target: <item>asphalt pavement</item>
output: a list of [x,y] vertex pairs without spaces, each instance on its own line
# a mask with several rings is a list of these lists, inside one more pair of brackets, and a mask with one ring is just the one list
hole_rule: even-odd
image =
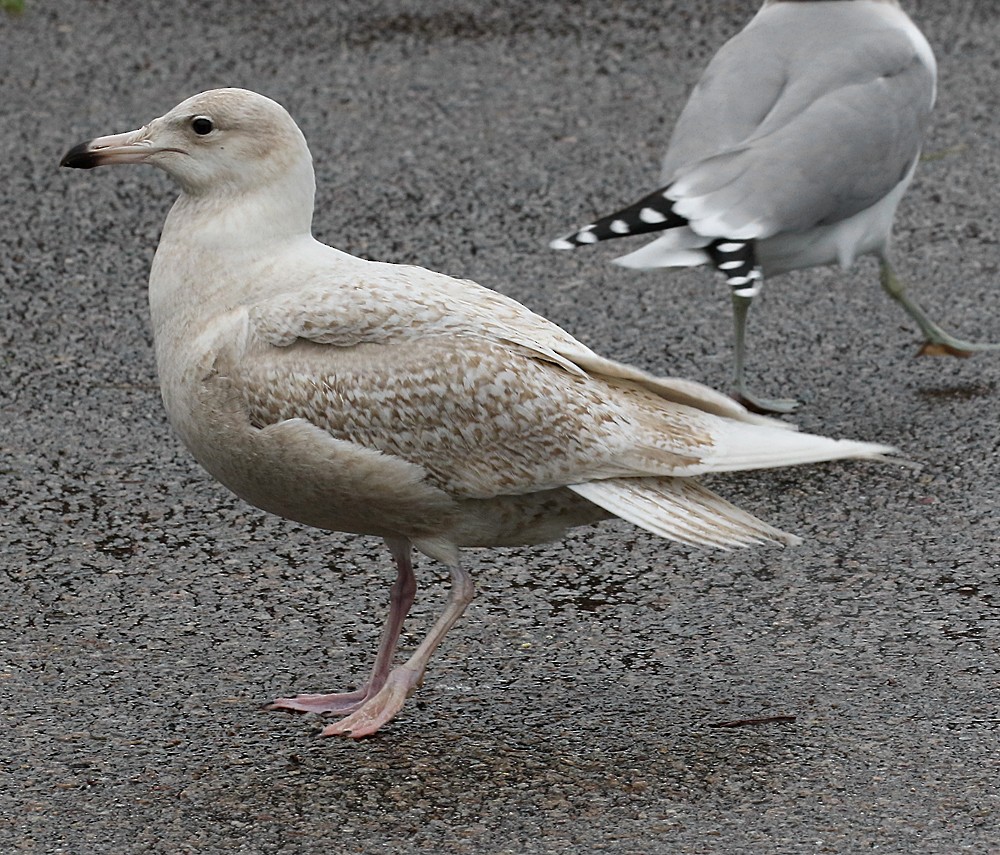
[[[554,254],[547,241],[650,188],[672,123],[707,59],[756,9],[747,1],[479,3],[472,0],[289,2],[210,0],[147,3],[27,1],[23,15],[0,15],[0,848],[17,853],[950,853],[999,851],[1000,353],[959,360],[919,358],[915,325],[879,290],[875,262],[787,275],[770,282],[751,319],[749,372],[759,393],[800,396],[802,429],[894,444],[921,468],[854,462],[712,479],[713,487],[805,543],[726,554],[670,545],[623,523],[608,523],[547,547],[468,552],[479,595],[433,661],[423,689],[379,736],[359,742],[317,738],[320,719],[260,710],[273,696],[354,686],[368,674],[393,572],[379,540],[322,533],[268,517],[234,498],[199,469],[168,428],[156,386],[144,285],[160,228],[176,190],[150,167],[78,173],[56,167],[68,147],[97,135],[135,128],[197,91],[223,85],[250,87],[282,102],[304,129],[317,166],[316,236],[346,251],[468,277],[528,304],[607,356],[726,388],[731,357],[728,289],[705,270],[641,273],[607,265],[620,246]],[[924,162],[898,213],[895,239],[903,270],[933,316],[966,338],[1000,340],[997,188],[1000,183],[1000,20],[990,2],[905,2],[937,51],[941,81]],[[444,568],[419,558],[420,593],[403,645],[414,645],[444,599]]]

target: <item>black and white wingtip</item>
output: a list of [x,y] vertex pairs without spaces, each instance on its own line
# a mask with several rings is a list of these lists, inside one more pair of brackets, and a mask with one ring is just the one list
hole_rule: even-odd
[[593,222],[576,231],[555,240],[549,244],[550,248],[557,250],[567,250],[609,239],[645,234],[683,226],[687,224],[687,220],[673,211],[673,201],[666,197],[667,187],[652,193],[623,209]]
[[[653,192],[620,211],[602,218],[550,243],[550,249],[567,250],[613,238],[640,235],[688,226],[690,221],[673,210],[673,202],[668,196],[669,187]],[[758,295],[762,282],[762,271],[756,259],[755,240],[740,240],[720,237],[710,241],[707,246],[703,243],[693,245],[725,278],[736,296],[750,298]]]
[[716,270],[726,276],[727,284],[732,288],[735,296],[751,298],[759,293],[762,282],[762,271],[756,260],[754,241],[744,240],[733,240],[722,238],[714,241],[706,247],[705,251]]

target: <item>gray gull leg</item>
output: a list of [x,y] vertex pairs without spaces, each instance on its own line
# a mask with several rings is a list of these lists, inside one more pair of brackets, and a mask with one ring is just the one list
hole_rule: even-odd
[[918,325],[926,340],[920,351],[920,355],[949,355],[963,358],[971,356],[975,352],[995,350],[1000,349],[1000,344],[966,342],[948,333],[930,319],[924,310],[906,294],[906,284],[897,276],[888,256],[884,253],[880,258],[880,282],[885,291],[905,309]]
[[753,297],[740,295],[735,290],[732,295],[734,323],[735,328],[734,343],[734,397],[750,410],[759,413],[791,413],[799,407],[799,402],[793,399],[772,399],[756,396],[748,390],[745,379],[745,337],[747,316]]

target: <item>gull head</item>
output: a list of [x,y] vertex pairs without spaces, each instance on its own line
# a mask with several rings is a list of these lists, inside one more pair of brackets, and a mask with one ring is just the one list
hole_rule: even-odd
[[98,166],[126,163],[147,163],[161,168],[171,176],[188,196],[232,196],[254,192],[263,188],[292,189],[281,185],[313,185],[311,158],[303,135],[286,110],[278,103],[257,93],[241,89],[228,88],[207,91],[193,96],[138,130],[96,138],[75,146],[61,159],[60,166],[89,169]]

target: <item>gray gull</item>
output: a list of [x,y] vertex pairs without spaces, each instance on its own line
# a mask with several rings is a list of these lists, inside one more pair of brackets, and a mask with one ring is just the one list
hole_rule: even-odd
[[735,324],[735,392],[738,399],[759,412],[790,412],[796,401],[759,399],[748,391],[744,377],[746,316],[765,276],[821,265],[851,266],[858,255],[873,254],[879,259],[881,285],[913,318],[927,340],[920,353],[962,356],[1000,346],[965,342],[942,330],[908,294],[891,261],[890,236],[896,209],[913,176],[936,91],[936,63],[928,41],[895,0],[767,0],[745,29],[724,45],[712,59],[679,116],[662,165],[659,188],[633,204],[550,243],[553,249],[568,249],[612,238],[663,232],[656,240],[615,261],[622,266],[644,269],[710,264],[725,276],[731,289]]
[[[374,733],[396,714],[421,681],[430,657],[474,596],[471,576],[459,563],[459,548],[536,544],[560,538],[566,529],[618,516],[665,539],[724,548],[766,541],[790,544],[796,540],[725,501],[694,480],[701,473],[763,468],[888,453],[887,446],[814,437],[750,412],[729,398],[691,381],[657,377],[599,356],[554,324],[497,292],[421,268],[363,260],[320,243],[311,236],[315,177],[305,138],[284,108],[264,96],[235,88],[198,93],[139,130],[84,142],[66,153],[61,165],[80,168],[144,162],[165,170],[181,188],[166,219],[150,273],[149,296],[162,398],[171,424],[199,463],[229,489],[258,508],[321,529],[380,536],[394,557],[397,573],[374,666],[365,685],[353,692],[278,698],[270,707],[344,715],[321,732],[356,737]],[[417,587],[410,557],[413,548],[449,566],[452,582],[446,608],[406,662],[393,668],[394,653]]]

